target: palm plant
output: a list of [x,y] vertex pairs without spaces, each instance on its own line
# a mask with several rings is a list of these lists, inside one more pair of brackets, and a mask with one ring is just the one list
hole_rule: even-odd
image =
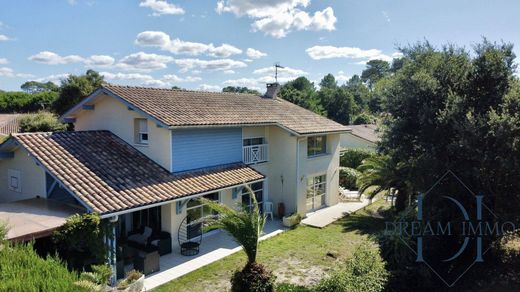
[[405,201],[411,202],[411,185],[407,179],[407,168],[406,164],[400,162],[396,162],[388,156],[373,156],[363,160],[361,165],[356,169],[361,172],[356,181],[360,194],[365,194],[369,199],[373,199],[377,194],[384,193],[392,194],[396,192],[396,207],[400,212],[406,205]]
[[248,263],[255,263],[257,254],[259,239],[266,222],[266,216],[261,214],[259,208],[255,195],[252,189],[248,185],[244,186],[252,199],[253,203],[251,207],[243,206],[237,210],[217,202],[202,198],[200,200],[212,209],[218,212],[219,216],[212,222],[212,226],[224,230],[230,234],[237,243],[241,245],[248,258]]

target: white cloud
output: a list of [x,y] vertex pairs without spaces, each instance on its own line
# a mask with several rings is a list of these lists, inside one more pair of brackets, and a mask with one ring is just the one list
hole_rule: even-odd
[[181,67],[183,72],[193,69],[209,70],[216,71],[222,71],[235,69],[240,68],[247,67],[247,64],[243,63],[243,62],[230,59],[203,60],[190,58],[185,59],[178,59],[174,60],[174,63]]
[[[302,70],[288,67],[283,67],[285,68],[279,68],[277,69],[279,77],[280,76],[284,76],[291,75],[296,76],[307,75],[308,73]],[[256,74],[269,74],[274,76],[275,72],[275,70],[274,66],[270,66],[272,67],[266,67],[254,70],[253,73]]]
[[162,79],[165,81],[176,82],[194,82],[202,80],[202,78],[194,76],[189,76],[182,78],[184,77],[178,77],[177,75],[171,74],[167,74],[169,75],[164,75]]
[[0,64],[7,64],[10,62],[5,58],[0,58]]
[[391,20],[389,16],[388,12],[383,10],[384,11],[381,11],[382,14],[386,21],[389,23],[391,22]]
[[269,0],[265,1],[249,0],[218,0],[216,10],[220,14],[226,12],[231,13],[239,17],[246,16],[253,20],[252,27],[253,31],[261,31],[268,35],[278,38],[284,37],[293,30],[334,30],[337,19],[332,8],[328,7],[321,11],[316,11],[313,15],[303,10],[310,4],[310,0]]
[[252,48],[248,48],[246,52],[246,55],[251,58],[254,59],[258,59],[267,56],[267,54],[258,50]]
[[116,64],[116,67],[124,70],[145,71],[149,71],[163,69],[167,68],[167,63],[173,62],[175,60],[169,56],[139,52],[138,53],[134,53],[124,57]]
[[0,77],[21,78],[30,78],[34,77],[34,75],[26,73],[17,73],[12,69],[8,67],[0,67]]
[[0,34],[0,42],[3,41],[8,41],[12,39],[6,36],[7,35]]
[[198,88],[199,90],[206,91],[213,91],[218,92],[222,90],[223,89],[219,86],[215,85],[204,84],[200,84]]
[[53,52],[47,51],[43,51],[29,57],[28,59],[36,62],[51,65],[65,64],[76,63],[82,63],[88,66],[106,67],[112,65],[115,61],[113,57],[105,55],[93,55],[87,58],[76,55],[61,56]]
[[254,88],[252,87],[258,88],[259,82],[257,79],[251,78],[238,78],[240,79],[235,79],[227,80],[222,83],[223,85],[232,86],[239,86],[243,87]]
[[341,81],[345,82],[351,79],[352,76],[346,75],[340,71],[342,73],[338,73],[338,75],[334,76],[336,80],[337,81]]
[[382,50],[374,49],[370,49],[366,50],[355,47],[346,47],[324,46],[314,46],[306,49],[307,54],[313,59],[316,60],[336,58],[359,59],[364,59],[355,64],[366,64],[367,61],[379,59],[380,60],[388,61],[389,62],[396,58],[402,57],[402,53],[396,52],[390,55],[383,54]]
[[68,73],[65,73],[61,74],[55,74],[44,77],[38,78],[33,81],[42,82],[49,82],[49,81],[58,85],[61,83],[61,80],[68,78],[70,74]]
[[233,74],[237,73],[233,70],[226,70],[222,72],[225,74]]
[[244,62],[250,63],[254,61],[255,60],[249,59],[243,59]]
[[185,13],[184,9],[172,3],[168,3],[167,1],[163,0],[143,0],[139,5],[140,7],[144,7],[149,8],[153,10],[152,16],[171,15],[181,15]]
[[117,72],[119,73],[104,72],[100,72],[100,75],[103,75],[106,80],[141,80],[141,81],[154,79],[153,78],[153,77],[149,75],[137,73],[125,73]]
[[169,35],[161,31],[145,31],[138,34],[135,43],[139,45],[146,46],[158,47],[162,50],[170,52],[174,54],[185,54],[195,56],[203,54],[215,57],[225,58],[237,54],[241,54],[242,50],[231,45],[225,43],[219,46],[215,47],[212,43],[206,44],[194,42],[183,41],[177,38],[172,40]]

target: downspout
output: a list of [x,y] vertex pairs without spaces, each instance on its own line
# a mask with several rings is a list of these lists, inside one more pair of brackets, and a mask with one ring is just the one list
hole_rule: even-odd
[[117,260],[116,255],[117,257],[116,235],[116,224],[118,221],[118,216],[116,215],[114,216],[109,218],[108,220],[110,224],[109,228],[111,233],[111,235],[109,235],[108,242],[108,263],[112,270],[112,275],[110,280],[112,287],[113,285],[114,287],[117,282],[117,267],[116,262]]
[[300,193],[299,193],[300,173],[300,147],[299,145],[300,139],[298,136],[296,139],[296,194],[295,198],[296,202],[295,207],[296,205],[296,212],[299,213],[298,210],[298,204]]

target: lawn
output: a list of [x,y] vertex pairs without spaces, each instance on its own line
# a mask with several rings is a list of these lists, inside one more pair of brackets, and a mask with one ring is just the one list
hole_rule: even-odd
[[[384,220],[373,216],[377,211],[389,207],[384,201],[380,200],[363,210],[339,220],[323,229],[319,229],[306,226],[301,226],[261,242],[258,255],[258,260],[274,272],[277,277],[277,282],[288,282],[301,285],[313,285],[340,261],[350,256],[357,246],[361,244],[376,244],[369,235],[384,228]],[[230,289],[229,279],[234,271],[245,264],[245,256],[244,252],[239,252],[197,270],[157,288],[156,291],[225,291]]]

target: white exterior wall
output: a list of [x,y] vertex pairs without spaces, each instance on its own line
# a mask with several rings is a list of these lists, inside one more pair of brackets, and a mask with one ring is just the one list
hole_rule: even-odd
[[298,213],[303,215],[307,212],[306,207],[307,183],[308,178],[325,174],[326,176],[326,197],[325,202],[326,206],[331,206],[338,203],[339,191],[339,166],[340,144],[340,134],[334,134],[330,135],[327,135],[327,154],[314,157],[307,157],[307,138],[299,138],[299,176],[297,184],[297,199]]
[[[4,203],[38,197],[46,198],[46,183],[45,172],[41,167],[37,166],[35,160],[29,156],[27,151],[26,151],[21,148],[14,151],[14,158],[8,158],[0,161],[0,203]],[[8,172],[9,169],[20,171],[21,177],[21,192],[13,191],[9,189]]]
[[165,168],[171,171],[171,135],[170,130],[165,128],[159,128],[153,121],[148,120],[149,145],[140,145],[135,143],[134,128],[134,118],[146,118],[135,111],[129,110],[124,104],[112,97],[103,94],[94,101],[95,106],[93,110],[81,110],[75,115],[76,121],[74,125],[76,131],[93,130],[106,130],[110,131],[140,151]]
[[342,150],[343,149],[362,149],[375,152],[376,148],[376,144],[363,139],[353,135],[349,133],[345,133],[340,135],[341,142],[340,142]]

